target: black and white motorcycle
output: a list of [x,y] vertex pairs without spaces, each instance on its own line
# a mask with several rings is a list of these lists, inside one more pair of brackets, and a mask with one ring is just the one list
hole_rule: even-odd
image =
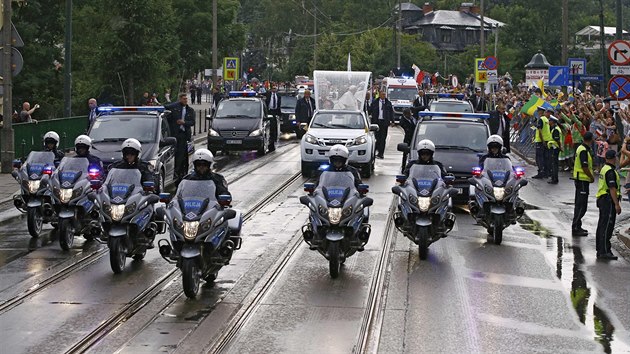
[[[165,223],[154,219],[155,205],[159,200],[159,196],[154,193],[154,181],[141,183],[141,172],[136,169],[120,169],[114,168],[109,171],[102,187],[94,194],[90,194],[89,198],[97,203],[101,212],[104,233],[102,238],[106,239],[110,254],[110,264],[113,272],[117,274],[123,271],[127,257],[131,257],[135,260],[142,260],[145,256],[148,245],[152,242],[156,234],[165,231]],[[93,188],[97,189],[98,185],[92,184]]]
[[400,184],[392,187],[392,192],[398,196],[398,210],[394,215],[394,222],[397,228],[409,239],[419,246],[419,258],[423,260],[427,258],[429,245],[443,237],[452,230],[455,222],[455,215],[451,212],[452,204],[451,196],[457,195],[457,191],[451,187],[454,180],[454,176],[446,176],[443,182],[440,168],[435,165],[423,165],[417,164],[410,167],[409,177],[402,175],[396,176],[396,181]]
[[365,195],[369,189],[368,185],[363,184],[357,189],[354,184],[354,175],[350,172],[338,172],[324,171],[319,178],[319,184],[316,188],[314,183],[305,183],[304,189],[309,195],[300,197],[300,202],[310,209],[309,222],[302,229],[304,241],[310,246],[312,250],[316,250],[329,261],[329,271],[332,278],[338,277],[341,264],[356,252],[364,250],[364,245],[368,242],[371,231],[371,227],[369,223],[369,206],[373,205],[373,200]]
[[16,160],[12,163],[14,168],[12,175],[20,185],[21,194],[13,196],[14,205],[17,209],[27,214],[27,225],[29,233],[33,238],[39,237],[44,223],[52,223],[57,221],[53,206],[52,194],[48,187],[49,179],[55,169],[55,165],[54,161],[55,157],[54,153],[49,151],[32,151],[24,163],[20,160]]
[[529,182],[523,178],[524,170],[519,167],[514,168],[509,158],[486,158],[483,168],[479,167],[473,167],[473,177],[468,179],[471,185],[471,199],[469,203],[469,211],[478,223],[486,228],[488,232],[488,241],[498,245],[502,243],[503,230],[513,223],[524,214],[524,204],[519,197],[519,190]]
[[190,298],[195,298],[199,289],[201,279],[211,282],[215,280],[219,270],[230,262],[234,251],[240,249],[242,241],[240,234],[242,222],[242,217],[240,212],[230,208],[231,200],[231,195],[220,195],[217,200],[215,196],[216,186],[212,180],[182,180],[173,199],[166,193],[160,194],[160,199],[168,204],[165,208],[160,208],[156,211],[164,218],[170,230],[170,242],[164,238],[158,241],[160,255],[167,261],[176,265],[181,269],[184,293]]

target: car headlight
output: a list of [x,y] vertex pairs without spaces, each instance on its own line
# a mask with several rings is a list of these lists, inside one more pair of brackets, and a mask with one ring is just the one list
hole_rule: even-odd
[[354,140],[353,144],[356,145],[360,145],[365,144],[367,143],[367,139],[366,135],[363,135],[355,139]]
[[306,142],[311,144],[318,145],[318,143],[317,139],[313,136],[309,134],[306,134],[305,136],[305,140]]
[[342,214],[342,208],[329,208],[328,211],[328,218],[330,223],[333,224],[339,224]]
[[122,218],[124,214],[125,210],[125,205],[123,204],[113,204],[115,205],[111,205],[111,209],[110,214],[113,221],[120,221]]
[[199,221],[184,221],[183,224],[184,237],[188,240],[194,240],[197,234],[198,227],[199,225]]
[[209,129],[208,131],[208,135],[211,136],[217,137],[220,136],[218,132],[212,129]]
[[494,187],[494,195],[496,200],[498,201],[502,201],[504,197],[505,193],[505,188],[501,187]]
[[418,206],[420,210],[421,211],[425,212],[428,211],[431,204],[430,198],[428,197],[422,197],[418,198]]
[[291,120],[297,119],[296,118],[295,114],[290,114],[289,117],[290,121]]
[[62,203],[67,203],[70,201],[73,194],[73,189],[71,188],[61,188],[59,191],[59,198]]
[[249,134],[250,137],[254,137],[259,136],[262,134],[262,130],[261,129],[257,129],[253,131]]
[[150,160],[146,163],[148,163],[148,168],[151,172],[155,171],[157,164],[157,159],[152,159],[154,160]]
[[29,193],[33,194],[37,192],[39,189],[41,180],[29,180],[28,183],[28,189]]

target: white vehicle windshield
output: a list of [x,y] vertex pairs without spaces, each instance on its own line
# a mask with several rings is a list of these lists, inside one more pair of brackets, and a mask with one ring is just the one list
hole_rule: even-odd
[[370,81],[371,72],[326,71],[314,71],[314,94],[316,102],[316,108],[319,110],[329,110],[333,109],[337,110],[360,111],[361,112]]
[[432,102],[430,105],[430,111],[441,112],[456,112],[460,113],[467,112],[472,113],[473,111],[472,106],[467,102]]
[[390,101],[401,100],[406,100],[411,101],[415,100],[417,93],[417,89],[414,87],[388,87],[387,96]]
[[364,117],[359,113],[350,113],[352,112],[345,113],[319,112],[314,116],[310,127],[313,128],[345,129],[365,129],[366,125]]

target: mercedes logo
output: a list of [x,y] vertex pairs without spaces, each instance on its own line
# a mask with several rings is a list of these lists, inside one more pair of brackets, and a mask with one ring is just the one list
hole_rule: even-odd
[[234,131],[232,131],[232,136],[235,137],[237,136],[237,133]]

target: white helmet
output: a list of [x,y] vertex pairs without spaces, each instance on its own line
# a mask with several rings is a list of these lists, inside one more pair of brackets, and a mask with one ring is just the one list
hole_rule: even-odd
[[121,150],[122,150],[124,155],[124,149],[133,149],[137,152],[138,156],[142,151],[141,144],[137,139],[133,138],[129,138],[124,141],[121,146]]
[[79,135],[75,140],[74,145],[75,143],[75,147],[80,144],[87,145],[88,147],[88,149],[92,147],[91,146],[92,141],[90,137],[86,135]]
[[213,154],[207,149],[203,149],[203,148],[195,151],[192,158],[193,165],[197,162],[204,161],[211,165],[213,162]]
[[487,144],[488,146],[491,144],[499,144],[502,148],[503,144],[503,140],[501,136],[494,134],[496,135],[491,135],[487,140]]
[[331,158],[336,156],[341,157],[348,159],[349,155],[349,151],[348,150],[345,146],[338,144],[333,146],[332,146],[329,152],[329,157]]
[[51,139],[55,141],[55,145],[59,143],[59,136],[56,132],[52,131],[50,131],[44,134],[43,139],[44,143],[45,143],[47,139]]
[[431,152],[435,152],[435,146],[433,142],[431,140],[427,139],[424,139],[417,143],[417,151],[424,150],[430,150]]

